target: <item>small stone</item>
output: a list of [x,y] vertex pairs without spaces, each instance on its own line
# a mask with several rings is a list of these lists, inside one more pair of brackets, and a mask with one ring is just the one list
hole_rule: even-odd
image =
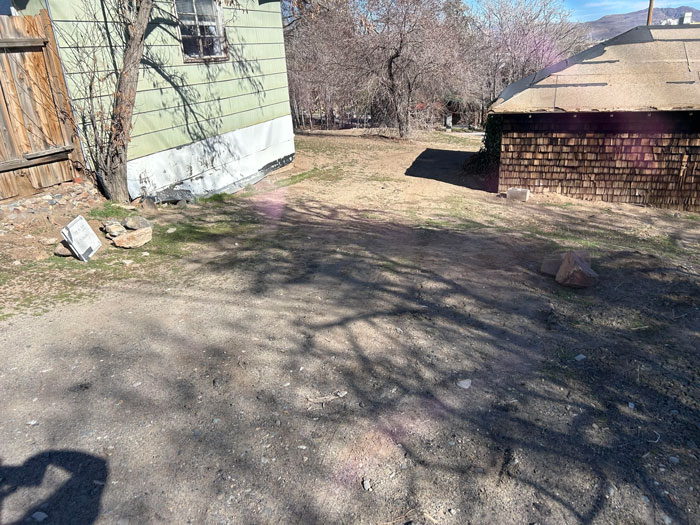
[[593,286],[598,283],[598,275],[588,264],[585,260],[572,251],[565,255],[556,277],[556,281],[563,286],[574,288],[585,288]]
[[372,486],[370,480],[366,478],[363,478],[362,482],[362,486],[365,491],[370,491],[372,490]]
[[449,510],[448,508],[448,513],[452,515],[455,515],[456,514],[456,510],[451,508]]
[[671,409],[670,414],[676,416],[674,415],[679,415],[679,411],[677,410],[672,410]]
[[39,511],[37,511],[31,515],[32,519],[36,520],[35,521],[40,523],[48,519],[48,515],[46,513]]
[[113,241],[114,245],[121,248],[129,249],[141,247],[152,240],[152,228],[150,227],[138,229],[114,238]]
[[672,464],[676,464],[676,465],[680,463],[680,459],[679,458],[674,456],[670,456],[669,458],[669,462]]
[[510,200],[514,200],[523,202],[527,202],[530,197],[530,190],[522,188],[509,188],[507,191],[507,198]]
[[21,264],[22,264],[20,260],[17,260],[13,261],[12,265],[15,266],[21,266]]
[[176,232],[178,228],[172,227],[167,230],[167,234],[171,234]]
[[35,420],[31,420],[26,424],[29,426],[37,426],[39,423]]
[[59,242],[59,239],[55,238],[44,238],[40,239],[41,244],[48,246],[54,245]]
[[586,358],[586,356],[582,354],[578,354],[574,359],[579,362],[585,360]]
[[472,380],[470,379],[465,379],[458,381],[457,385],[461,388],[464,389],[468,389],[470,388],[472,384]]
[[133,260],[125,259],[121,261],[122,263],[123,264],[128,267],[129,266],[133,264],[134,262]]
[[140,254],[144,257],[149,257],[150,255],[150,253],[146,251],[145,251]]
[[630,402],[629,401],[628,406],[631,409],[635,409],[635,405],[636,406],[634,402]]
[[122,226],[129,230],[137,230],[144,229],[152,227],[151,223],[143,217],[139,216],[132,216],[122,221]]
[[649,498],[646,496],[642,496],[642,500],[647,504],[651,503],[650,502]]
[[185,200],[181,200],[177,202],[176,207],[182,209],[186,209],[188,205],[187,206],[187,202]]
[[673,523],[672,519],[668,516],[664,514],[661,514],[662,519],[665,525],[670,525]]

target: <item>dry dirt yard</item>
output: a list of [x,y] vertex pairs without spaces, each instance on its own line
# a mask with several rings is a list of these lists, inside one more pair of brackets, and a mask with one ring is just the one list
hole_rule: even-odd
[[[136,524],[151,523],[262,524],[419,524],[700,523],[700,216],[622,205],[592,204],[552,197],[519,204],[471,188],[459,169],[479,138],[430,132],[408,142],[342,133],[298,137],[298,160],[292,170],[272,176],[235,197],[213,199],[182,210],[169,206],[150,216],[156,223],[154,242],[133,253],[105,247],[89,265],[53,258],[0,268],[0,523]],[[537,271],[543,256],[572,246],[590,248],[601,283],[583,292],[563,289]],[[132,213],[108,204],[92,210],[91,220]]]

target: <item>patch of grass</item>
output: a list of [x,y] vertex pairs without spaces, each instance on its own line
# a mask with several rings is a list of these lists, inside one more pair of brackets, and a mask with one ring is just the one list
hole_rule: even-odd
[[430,228],[439,229],[468,230],[477,229],[485,227],[484,224],[469,219],[461,218],[456,218],[454,219],[427,219],[422,226]]
[[109,201],[102,206],[91,209],[88,215],[89,219],[101,220],[112,219],[112,218],[120,220],[135,214],[135,211],[127,210]]
[[647,238],[614,230],[601,228],[581,229],[574,231],[556,228],[546,231],[534,225],[528,225],[523,228],[531,235],[591,249],[605,250],[613,248],[644,251],[653,254],[663,256],[678,256],[687,252],[673,239],[666,235],[660,235],[655,237]]
[[222,193],[218,193],[205,198],[198,199],[198,202],[202,204],[223,204],[228,202],[234,198],[232,194]]
[[695,221],[700,221],[700,215],[693,214],[689,214],[684,217],[688,220]]
[[554,203],[544,202],[546,203],[541,203],[541,206],[549,207],[566,208],[571,207],[580,206],[581,204],[567,202],[565,203]]
[[320,180],[321,181],[335,182],[341,179],[343,173],[341,168],[337,166],[321,168],[316,167],[308,171],[301,173],[282,179],[276,181],[275,184],[277,188],[291,186],[302,182],[308,179]]

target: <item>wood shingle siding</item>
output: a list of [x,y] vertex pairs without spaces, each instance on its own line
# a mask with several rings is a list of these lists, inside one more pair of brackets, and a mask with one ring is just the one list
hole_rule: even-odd
[[537,193],[554,192],[582,199],[650,205],[667,208],[700,211],[700,125],[696,116],[691,113],[670,113],[657,112],[646,114],[603,114],[555,115],[547,114],[527,116],[517,115],[504,116],[499,184],[499,191],[503,192],[512,187],[523,187]]

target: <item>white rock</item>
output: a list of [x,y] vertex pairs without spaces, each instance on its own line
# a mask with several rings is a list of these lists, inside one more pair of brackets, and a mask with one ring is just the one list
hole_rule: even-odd
[[530,197],[530,190],[523,188],[509,188],[507,191],[507,198],[510,200],[515,200],[523,202],[527,202]]
[[461,388],[464,389],[468,389],[470,388],[472,384],[472,380],[470,379],[465,379],[458,381],[457,385]]

